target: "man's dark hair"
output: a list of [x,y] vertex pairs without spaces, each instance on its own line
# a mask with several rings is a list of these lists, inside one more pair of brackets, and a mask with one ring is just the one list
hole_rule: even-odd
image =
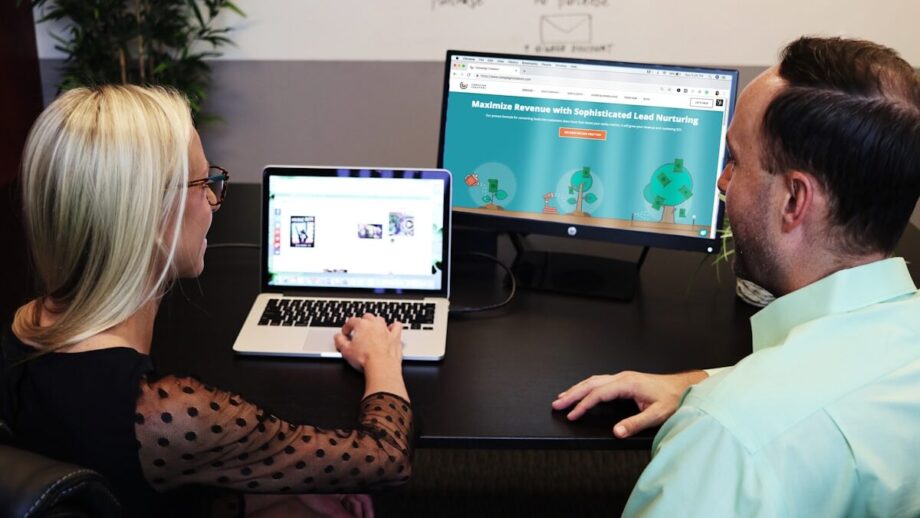
[[920,194],[920,79],[911,66],[892,49],[864,40],[804,37],[791,43],[784,49],[778,73],[788,84],[771,102],[766,110],[763,123],[764,141],[763,166],[773,174],[797,169],[814,175],[830,195],[830,221],[838,227],[843,253],[860,254],[880,251],[889,254],[893,251],[911,215]]

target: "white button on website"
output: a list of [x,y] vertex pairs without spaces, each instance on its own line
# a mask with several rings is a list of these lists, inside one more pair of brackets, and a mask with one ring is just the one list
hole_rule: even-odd
[[690,106],[693,107],[712,108],[714,105],[714,100],[710,99],[696,98],[692,98],[690,101]]

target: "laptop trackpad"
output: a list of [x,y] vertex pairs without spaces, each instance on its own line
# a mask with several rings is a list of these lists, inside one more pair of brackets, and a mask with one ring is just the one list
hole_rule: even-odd
[[340,328],[336,327],[310,327],[303,345],[303,351],[307,352],[320,353],[324,356],[328,353],[334,353],[338,354],[334,342],[334,336],[339,332]]

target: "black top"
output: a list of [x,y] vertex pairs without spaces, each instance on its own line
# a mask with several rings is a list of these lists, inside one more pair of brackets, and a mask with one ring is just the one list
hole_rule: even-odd
[[8,331],[3,335],[0,367],[0,418],[12,425],[18,447],[98,471],[107,478],[129,517],[199,514],[207,498],[203,486],[251,492],[282,493],[362,491],[403,482],[408,479],[412,417],[408,402],[392,394],[378,393],[364,398],[359,415],[360,426],[354,430],[321,430],[311,426],[289,424],[235,395],[187,378],[157,375],[150,357],[129,348],[114,348],[76,353],[51,353],[27,360],[34,351]]
[[139,510],[132,509],[134,503],[147,502],[151,508],[157,501],[156,512],[166,512],[170,507],[198,504],[186,501],[189,495],[179,495],[166,499],[159,497],[144,478],[139,460],[133,420],[142,377],[154,370],[150,358],[130,348],[113,348],[74,354],[47,354],[37,359],[24,361],[34,350],[21,342],[10,331],[2,337],[2,397],[0,401],[0,417],[12,426],[17,446],[59,460],[95,470],[106,477],[123,506],[126,515],[137,515]]

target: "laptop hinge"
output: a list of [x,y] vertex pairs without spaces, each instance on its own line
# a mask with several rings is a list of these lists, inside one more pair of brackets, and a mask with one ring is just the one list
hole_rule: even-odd
[[284,297],[300,297],[323,298],[344,298],[394,300],[408,301],[415,300],[425,300],[426,294],[388,294],[366,293],[357,293],[327,292],[310,290],[309,292],[301,291],[287,291],[280,293]]

